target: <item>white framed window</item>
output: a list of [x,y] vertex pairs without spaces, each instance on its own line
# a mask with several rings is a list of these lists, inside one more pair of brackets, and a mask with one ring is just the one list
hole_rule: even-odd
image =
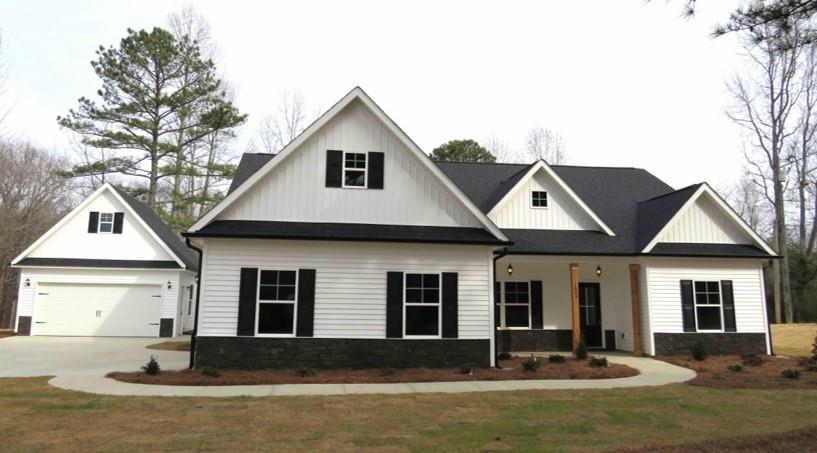
[[367,153],[362,153],[344,152],[343,175],[343,188],[367,188]]
[[525,281],[505,281],[503,287],[502,305],[501,310],[503,315],[501,327],[506,328],[518,328],[529,329],[531,324],[530,313],[530,289],[529,282]]
[[297,317],[297,270],[259,270],[256,312],[256,336],[294,336]]
[[442,317],[441,312],[441,274],[437,273],[422,274],[414,273],[405,273],[404,278],[404,335],[413,337],[440,338]]
[[188,316],[192,314],[192,310],[193,298],[194,286],[189,284],[188,289],[188,297],[187,310],[187,314]]
[[114,217],[114,213],[102,212],[99,214],[98,231],[100,233],[113,233]]
[[717,281],[696,281],[693,283],[694,291],[694,300],[697,331],[702,332],[719,332],[723,331],[722,303],[720,289],[720,283]]
[[546,191],[540,191],[534,190],[531,194],[531,207],[536,208],[547,208],[548,204],[548,197]]

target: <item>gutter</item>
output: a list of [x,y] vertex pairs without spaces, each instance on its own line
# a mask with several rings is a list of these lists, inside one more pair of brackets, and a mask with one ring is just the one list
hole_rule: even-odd
[[[490,291],[495,291],[494,289],[497,283],[496,268],[497,261],[507,255],[508,255],[508,251],[507,247],[499,251],[499,253],[494,255],[493,259],[492,274],[492,280],[494,284]],[[498,342],[496,337],[498,331],[496,327],[497,320],[494,320],[494,325],[490,326],[494,340],[494,346],[493,351],[495,363],[495,368],[499,369],[503,368],[499,364],[497,358],[499,353],[498,350]],[[495,310],[495,307],[498,301],[494,301],[494,306],[490,307],[491,310]]]
[[196,276],[196,281],[197,285],[196,290],[196,304],[194,316],[194,325],[191,337],[190,352],[189,365],[189,369],[193,369],[194,363],[199,316],[201,285],[201,279],[203,255],[203,251],[192,244],[190,238],[185,238],[186,246],[198,253],[198,268]]

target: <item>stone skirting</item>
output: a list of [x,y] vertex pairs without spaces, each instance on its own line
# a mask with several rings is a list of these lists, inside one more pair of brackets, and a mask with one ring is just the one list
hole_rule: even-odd
[[572,351],[572,332],[569,328],[564,330],[497,330],[497,350],[501,352],[556,351]]
[[654,333],[655,355],[659,356],[666,355],[689,355],[697,342],[702,341],[707,345],[710,353],[716,355],[747,355],[756,354],[763,355],[767,354],[765,333]]
[[32,316],[19,316],[18,319],[17,331],[16,335],[27,336],[31,335],[31,328]]
[[195,368],[210,367],[225,369],[266,369],[307,367],[328,369],[337,368],[399,368],[420,367],[439,368],[464,366],[489,367],[491,357],[490,340],[453,339],[360,339],[304,338],[215,337],[198,337],[196,343]]

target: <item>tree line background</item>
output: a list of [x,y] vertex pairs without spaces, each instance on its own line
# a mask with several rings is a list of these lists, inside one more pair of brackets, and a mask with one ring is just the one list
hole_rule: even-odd
[[[2,127],[3,119],[14,112],[3,93],[8,89],[8,62],[4,58],[0,34],[0,328],[12,327],[19,272],[10,267],[10,261],[83,199],[106,182],[118,186],[151,206],[176,231],[181,231],[222,198],[235,170],[239,156],[234,142],[240,127],[248,127],[249,118],[235,104],[234,90],[218,71],[219,52],[206,19],[190,6],[170,15],[165,25],[148,30],[129,30],[117,45],[100,46],[91,65],[101,84],[93,97],[81,97],[75,107],[56,119],[71,139],[71,149],[61,153],[42,149]],[[772,316],[778,322],[817,320],[817,119],[817,37],[812,21],[817,2],[805,0],[750,1],[714,30],[713,35],[740,34],[751,70],[740,73],[727,83],[735,101],[724,112],[744,130],[745,174],[735,186],[718,188],[740,215],[772,244],[782,258],[774,261],[767,272]],[[502,139],[492,135],[477,141],[471,138],[454,139],[432,150],[431,159],[488,162],[531,162],[540,158],[554,165],[569,161],[565,141],[559,133],[541,126],[529,129],[523,149],[510,149]],[[307,105],[300,91],[284,89],[276,108],[253,121],[255,130],[245,152],[277,153],[318,117],[318,109]],[[694,16],[696,1],[684,0],[684,15]]]

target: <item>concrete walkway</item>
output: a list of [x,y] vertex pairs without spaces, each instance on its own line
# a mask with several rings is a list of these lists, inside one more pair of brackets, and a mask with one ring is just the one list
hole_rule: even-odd
[[621,354],[607,354],[609,362],[624,364],[639,370],[641,374],[627,378],[588,380],[528,380],[415,383],[337,384],[306,384],[227,386],[169,386],[126,383],[107,378],[99,374],[59,374],[48,382],[52,385],[64,389],[98,394],[132,396],[222,397],[249,396],[341,395],[370,394],[447,393],[530,390],[583,389],[604,389],[655,386],[684,382],[695,377],[695,372],[663,362],[647,358],[638,358]]

